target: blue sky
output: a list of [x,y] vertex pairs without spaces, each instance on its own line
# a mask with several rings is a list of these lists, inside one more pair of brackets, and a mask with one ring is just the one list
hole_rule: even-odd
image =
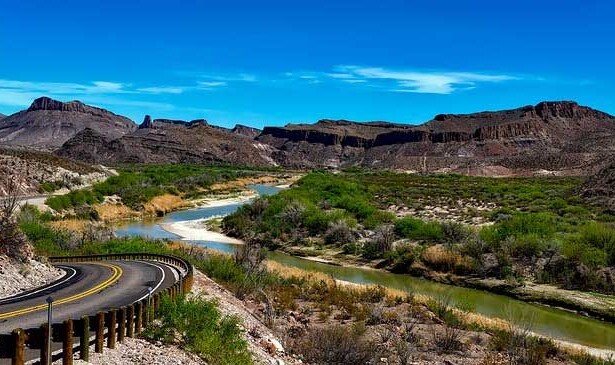
[[10,114],[26,107],[36,96],[47,95],[66,101],[75,99],[106,108],[140,122],[147,113],[156,118],[205,119],[227,127],[239,122],[259,127],[294,122],[313,122],[322,118],[342,118],[360,121],[383,120],[405,123],[421,123],[440,113],[460,113],[516,107],[547,100],[573,100],[615,114],[615,21],[615,2],[608,0],[558,1],[408,0],[212,1],[108,0],[104,1],[46,0],[3,0],[0,15],[0,112]]

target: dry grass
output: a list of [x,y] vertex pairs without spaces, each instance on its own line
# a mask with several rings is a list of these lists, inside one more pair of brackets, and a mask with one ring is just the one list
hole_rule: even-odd
[[67,219],[63,220],[49,222],[49,226],[54,229],[61,231],[70,232],[83,233],[90,222],[86,220],[78,219]]
[[144,214],[153,216],[162,214],[166,214],[175,210],[191,206],[191,204],[178,196],[169,194],[159,196],[155,197],[150,201],[144,204],[143,209]]
[[441,245],[435,245],[426,249],[422,256],[422,261],[430,267],[439,271],[446,272],[450,272],[462,274],[470,272],[474,269],[470,259],[446,248]]
[[283,278],[300,278],[305,279],[312,282],[323,282],[328,283],[332,285],[335,284],[335,279],[331,276],[325,274],[321,272],[311,272],[297,268],[291,267],[286,266],[277,262],[268,260],[266,264],[267,269]]
[[136,211],[135,211],[124,205],[118,204],[97,204],[92,207],[97,213],[100,219],[105,222],[111,222],[121,220],[138,218],[142,217],[142,214]]

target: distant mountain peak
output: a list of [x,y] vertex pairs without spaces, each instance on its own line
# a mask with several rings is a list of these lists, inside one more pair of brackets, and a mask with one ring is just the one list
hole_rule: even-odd
[[78,101],[63,102],[44,96],[34,100],[29,108],[2,119],[2,128],[0,128],[0,143],[50,149],[58,148],[66,141],[82,130],[90,128],[110,138],[116,138],[131,132],[137,127],[132,120],[104,109],[88,105]]

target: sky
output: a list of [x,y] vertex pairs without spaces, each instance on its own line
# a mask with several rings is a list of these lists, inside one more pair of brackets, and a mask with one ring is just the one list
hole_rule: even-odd
[[258,127],[291,123],[311,123],[323,118],[362,121],[380,120],[414,124],[425,122],[440,113],[465,113],[512,108],[549,100],[572,100],[615,115],[615,21],[615,2],[610,0],[433,0],[429,1],[395,0],[286,0],[282,1],[112,0],[2,0],[0,15],[0,113],[11,114],[27,107],[34,98],[45,95],[64,101],[77,100],[108,109],[140,123],[146,113],[155,118],[191,119],[204,118],[214,124],[229,126],[239,123]]

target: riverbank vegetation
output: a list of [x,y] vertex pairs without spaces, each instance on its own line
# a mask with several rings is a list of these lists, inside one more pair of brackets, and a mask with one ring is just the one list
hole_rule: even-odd
[[[263,251],[257,241],[251,241],[233,256],[218,254],[181,243],[149,240],[141,238],[68,241],[66,233],[50,224],[55,222],[53,216],[39,213],[34,207],[25,207],[18,222],[40,255],[63,255],[138,252],[172,254],[187,258],[201,271],[226,287],[260,320],[282,336],[285,348],[304,362],[326,364],[376,362],[385,357],[390,364],[408,364],[414,361],[441,362],[445,360],[473,364],[501,364],[514,362],[520,364],[613,364],[561,350],[551,341],[533,337],[527,332],[520,331],[527,325],[509,325],[503,321],[487,319],[472,313],[472,308],[462,305],[452,306],[446,297],[431,298],[376,286],[356,286],[340,283],[323,274],[315,274],[270,263],[265,264]],[[162,322],[146,331],[146,336],[152,340],[177,343],[198,354],[212,364],[251,363],[237,324],[232,317],[219,316],[213,303],[194,299],[186,299],[161,306]],[[511,344],[505,340],[513,337],[522,339]],[[247,328],[252,337],[260,335]]]
[[321,172],[311,173],[300,180],[289,190],[256,201],[224,219],[222,225],[225,232],[235,237],[255,239],[270,249],[281,249],[296,254],[325,257],[334,261],[339,259],[377,266],[396,272],[433,277],[441,274],[500,279],[513,286],[529,282],[554,284],[562,288],[592,291],[608,294],[615,294],[615,217],[585,203],[576,193],[581,179],[552,177],[538,178],[485,178],[454,175],[415,175],[386,172],[368,172],[354,171],[337,174]]
[[125,206],[135,210],[142,210],[144,204],[159,196],[172,195],[193,198],[203,194],[214,184],[247,177],[260,175],[264,173],[276,173],[276,170],[263,170],[252,168],[242,168],[212,165],[195,165],[180,164],[176,165],[143,165],[125,166],[119,169],[117,176],[112,176],[102,182],[96,184],[90,188],[72,191],[64,195],[51,197],[45,202],[48,206],[57,211],[86,207],[103,202],[106,196],[117,196]]

